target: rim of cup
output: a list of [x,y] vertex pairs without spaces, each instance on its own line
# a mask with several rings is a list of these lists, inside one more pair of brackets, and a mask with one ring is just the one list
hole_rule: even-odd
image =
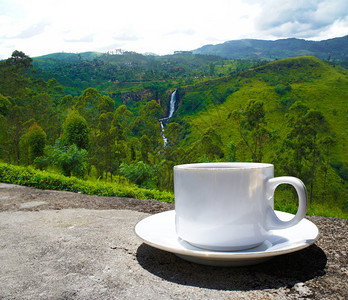
[[178,165],[174,166],[174,169],[180,169],[201,170],[209,170],[215,169],[223,170],[221,169],[234,170],[249,169],[253,169],[274,168],[273,164],[266,163],[248,162],[216,162],[214,163],[198,163],[186,164]]

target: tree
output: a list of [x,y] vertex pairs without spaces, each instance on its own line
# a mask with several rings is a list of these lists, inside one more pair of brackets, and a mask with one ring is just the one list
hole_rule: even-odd
[[202,154],[207,157],[209,161],[212,161],[217,158],[221,158],[225,155],[221,147],[222,146],[222,142],[220,137],[216,132],[216,131],[211,128],[203,135],[203,136],[201,140],[200,139],[200,144],[201,154]]
[[6,129],[7,137],[7,143],[8,161],[10,162],[13,160],[15,164],[18,164],[20,159],[20,139],[24,132],[26,127],[27,129],[27,124],[24,111],[24,107],[17,105],[13,105],[7,117],[7,131]]
[[44,149],[47,143],[46,134],[42,128],[35,122],[29,127],[27,132],[21,136],[19,144],[20,154],[20,163],[26,165],[33,164],[36,159],[44,155]]
[[[149,89],[154,97],[154,98],[156,101],[160,99],[160,96],[164,96],[165,94],[166,89],[166,85],[162,83],[151,81],[151,82],[144,84],[144,88]],[[149,76],[150,78],[153,76]]]
[[[112,146],[111,146],[113,139],[110,130],[111,123],[115,107],[114,101],[109,96],[102,96],[95,88],[87,88],[79,98],[75,106],[75,107],[88,123],[89,135],[89,154],[90,162],[97,168],[97,176],[102,178],[105,170],[111,170],[111,156]],[[112,141],[108,141],[110,137]]]
[[123,133],[125,138],[131,135],[132,124],[131,124],[133,120],[133,113],[129,110],[128,109],[126,105],[120,105],[116,110],[114,115],[114,119],[113,121],[115,124],[118,123],[122,129],[122,135]]
[[188,149],[186,154],[180,147],[172,153],[171,157],[176,157],[180,154],[186,156],[185,158],[180,158],[180,160],[196,161],[207,162],[218,160],[224,157],[224,151],[223,151],[221,138],[217,132],[212,128],[208,128],[197,141],[193,143],[191,147]]
[[141,152],[142,160],[147,163],[149,162],[149,153],[153,152],[151,150],[151,142],[147,135],[143,135],[140,139],[141,147]]
[[66,95],[60,99],[58,103],[58,107],[60,112],[65,111],[69,109],[72,109],[75,104],[76,106],[76,102],[74,98],[70,95]]
[[113,113],[109,112],[106,112],[99,115],[96,129],[97,129],[93,147],[90,154],[93,154],[91,160],[97,169],[97,177],[103,178],[104,171],[106,171],[106,180],[107,178],[107,173],[112,171],[111,167],[113,158],[112,148],[115,141],[115,135],[112,131],[112,127]]
[[138,155],[139,141],[136,137],[132,137],[129,141],[128,143],[128,147],[130,152],[129,153],[130,158],[129,158],[131,162],[133,162],[137,160]]
[[158,186],[160,189],[169,190],[173,190],[174,184],[173,168],[177,163],[177,162],[166,160],[162,160],[160,164],[159,164],[157,168],[158,176],[157,174],[158,180]]
[[182,139],[183,135],[183,127],[179,124],[175,122],[170,122],[166,127],[165,131],[165,135],[168,140],[168,142],[167,146],[171,146],[172,147],[177,145],[180,139]]
[[47,85],[47,91],[54,100],[55,105],[57,105],[59,103],[59,99],[65,95],[63,88],[58,82],[55,78],[52,78],[48,80]]
[[29,150],[29,163],[33,163],[35,159],[39,157],[44,155],[44,147],[45,149],[47,139],[46,134],[42,128],[35,122],[30,126],[27,134]]
[[63,131],[66,141],[69,145],[73,145],[74,144],[80,149],[88,149],[89,146],[88,127],[86,120],[76,111],[71,111],[68,115],[63,125]]
[[210,76],[214,76],[215,72],[215,65],[212,61],[209,65],[209,74]]
[[81,178],[83,178],[87,170],[88,154],[85,149],[79,149],[76,144],[68,145],[65,144],[64,140],[58,139],[54,147],[49,147],[48,152],[48,157],[52,165],[56,166],[62,171],[63,175],[70,177],[72,175]]
[[305,116],[305,121],[306,129],[305,134],[310,137],[311,141],[310,140],[309,151],[310,156],[309,158],[311,162],[310,189],[309,202],[311,206],[313,197],[314,183],[316,176],[316,174],[320,160],[321,155],[319,147],[319,134],[328,130],[328,125],[323,115],[320,111],[310,110]]
[[262,162],[263,157],[264,153],[264,148],[266,144],[270,141],[272,136],[271,131],[267,126],[267,122],[265,117],[264,102],[252,100],[250,100],[245,108],[238,111],[233,111],[233,116],[238,126],[240,135],[247,148],[251,154],[252,161],[257,162]]
[[[127,109],[123,110],[123,109],[118,108],[114,114],[114,117],[112,121],[112,126],[110,129],[110,133],[113,139],[113,146],[112,150],[113,154],[113,170],[117,170],[122,162],[126,159],[128,154],[127,133],[129,129],[128,127],[129,117],[132,113]],[[122,110],[122,112],[119,111]]]
[[58,122],[59,124],[57,130],[58,134],[60,135],[63,123],[66,118],[69,111],[74,109],[72,108],[76,105],[78,97],[75,97],[75,98],[71,95],[66,95],[60,99],[57,104],[57,108]]
[[0,62],[0,91],[3,95],[12,97],[13,98],[20,97],[24,97],[25,93],[25,89],[28,85],[30,81],[27,77],[28,73],[32,68],[32,59],[28,56],[22,52],[17,50],[12,53],[12,57],[4,61]]
[[9,126],[8,121],[6,117],[10,112],[12,105],[12,104],[8,98],[3,96],[4,95],[0,94],[0,158],[3,159],[8,159],[8,158],[10,151],[9,143],[10,139],[8,134],[9,128]]
[[99,114],[111,112],[113,113],[115,110],[115,104],[113,100],[108,96],[102,96],[97,104],[98,115]]
[[27,114],[27,118],[35,120],[36,122],[40,124],[47,134],[51,143],[53,143],[58,137],[58,129],[59,125],[57,112],[55,110],[55,103],[53,99],[50,95],[45,92],[42,92],[38,94],[31,90],[27,89],[26,93],[25,106],[25,113]]
[[134,132],[136,136],[147,136],[149,142],[149,146],[152,151],[151,152],[155,153],[158,148],[162,145],[161,132],[161,128],[160,124],[158,120],[162,115],[163,112],[161,106],[154,100],[147,102],[145,106],[140,110],[140,115],[135,121],[134,128]]
[[309,204],[311,205],[313,199],[314,185],[318,167],[321,162],[320,135],[324,133],[328,133],[328,124],[321,112],[311,109],[299,100],[292,105],[287,115],[288,123],[290,130],[284,142],[279,154],[278,160],[287,174],[300,178],[309,186]]
[[227,157],[227,161],[233,162],[236,161],[237,157],[237,146],[232,142],[234,141],[232,141],[228,143],[227,147],[229,151]]
[[322,197],[322,204],[324,203],[327,191],[327,178],[329,167],[330,160],[330,156],[332,149],[336,143],[335,139],[330,136],[325,136],[327,137],[322,138],[319,143],[322,150],[322,159],[323,165],[322,163],[321,169],[324,174],[323,181],[323,185],[322,190],[323,188]]
[[[122,159],[126,157],[127,153],[125,145],[124,129],[118,122],[115,113],[109,112],[101,113],[98,119],[97,135],[96,139],[97,153],[95,154],[93,159],[98,166],[98,176],[103,177],[103,170],[107,171],[106,172],[106,180],[107,178],[107,173],[110,172],[112,181],[112,175],[114,171],[117,171]],[[101,161],[104,161],[101,167]]]
[[83,93],[76,104],[76,108],[83,117],[90,123],[92,128],[96,128],[95,127],[97,123],[97,116],[99,113],[99,107],[102,101],[102,96],[96,89],[92,88],[87,88]]
[[11,108],[12,104],[10,100],[6,97],[1,94],[0,95],[0,117],[2,116],[6,116],[9,112]]
[[7,64],[15,67],[22,70],[28,70],[32,68],[32,61],[33,61],[29,56],[25,55],[25,53],[21,51],[15,50],[9,59],[7,59]]
[[290,129],[290,131],[283,143],[279,158],[281,158],[283,152],[286,155],[283,160],[281,164],[286,173],[286,174],[294,176],[300,178],[304,178],[304,164],[303,162],[306,158],[307,150],[306,152],[308,141],[307,136],[303,136],[304,129],[303,127],[305,123],[303,122],[303,118],[309,109],[303,102],[298,101],[290,107],[289,113],[286,116],[287,120],[287,124]]

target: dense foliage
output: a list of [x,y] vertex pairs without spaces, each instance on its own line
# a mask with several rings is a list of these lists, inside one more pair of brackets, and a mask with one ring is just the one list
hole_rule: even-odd
[[[276,167],[276,175],[291,175],[301,178],[307,186],[311,205],[324,204],[333,207],[337,206],[347,210],[347,118],[348,80],[346,71],[330,65],[312,57],[304,57],[278,61],[243,73],[238,76],[221,79],[210,82],[210,88],[206,85],[196,88],[194,92],[182,90],[183,103],[187,94],[189,101],[197,103],[193,109],[186,109],[183,104],[175,114],[183,121],[190,132],[182,142],[181,148],[190,150],[184,156],[190,161],[196,160],[200,161],[211,160],[212,156],[217,160],[257,161],[272,162]],[[213,92],[224,94],[226,90],[238,87],[238,91],[231,93],[222,104],[215,104]],[[198,151],[206,141],[207,135],[212,141],[204,151]],[[202,106],[206,107],[200,113],[192,115],[192,111],[197,110]]]
[[65,91],[73,95],[78,95],[84,90],[90,87],[96,88],[100,91],[106,92],[114,99],[118,99],[120,92],[129,92],[138,91],[143,88],[150,90],[153,94],[155,100],[163,98],[165,90],[169,88],[175,88],[177,84],[181,85],[190,84],[203,80],[207,77],[215,75],[222,76],[230,72],[245,70],[256,65],[263,64],[259,61],[232,61],[224,60],[220,57],[207,55],[193,55],[190,53],[180,53],[165,56],[143,55],[133,52],[101,53],[87,52],[79,54],[57,53],[35,58],[33,61],[36,71],[35,77],[48,80],[54,77],[63,85]]
[[46,189],[66,191],[76,192],[91,195],[108,196],[127,197],[141,199],[150,199],[168,202],[173,202],[174,200],[173,194],[169,192],[155,190],[141,189],[134,185],[123,182],[119,184],[114,184],[85,180],[74,178],[66,177],[62,175],[34,169],[30,167],[15,166],[2,163],[0,163],[0,181],[2,182],[29,186],[41,189]]
[[[41,183],[33,186],[58,189],[71,183],[69,177],[73,176],[74,191],[89,192],[91,181],[83,191],[83,179],[93,180],[96,185],[108,182],[107,187],[96,187],[109,195],[122,195],[141,198],[172,199],[172,194],[158,191],[173,191],[173,166],[182,163],[213,161],[254,161],[275,163],[277,175],[291,175],[301,178],[308,188],[312,214],[346,216],[348,207],[347,192],[347,118],[348,78],[346,70],[312,57],[291,58],[270,63],[226,60],[217,57],[181,53],[168,57],[145,56],[134,53],[94,55],[76,57],[72,55],[43,57],[34,61],[22,52],[16,50],[10,59],[0,62],[0,160],[6,163],[1,166],[3,174],[0,180],[22,184],[33,185],[32,181]],[[295,212],[296,201],[290,188],[280,187],[277,191],[276,207]],[[169,142],[164,146],[159,120],[168,114],[170,95],[177,88],[176,112],[163,131]],[[34,171],[32,167],[46,171]],[[15,167],[7,164],[26,166]]]

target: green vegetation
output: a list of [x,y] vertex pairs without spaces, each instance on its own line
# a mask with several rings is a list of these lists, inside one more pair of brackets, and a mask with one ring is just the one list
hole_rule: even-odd
[[[185,137],[178,146],[185,151],[185,162],[204,161],[261,161],[275,163],[276,175],[291,175],[301,178],[307,185],[311,208],[315,209],[322,205],[347,212],[347,137],[347,119],[348,79],[345,69],[335,68],[313,57],[302,57],[282,60],[241,73],[240,76],[233,76],[207,82],[203,85],[196,85],[194,89],[189,87],[181,91],[183,103],[196,103],[192,107],[180,106],[176,114],[175,121],[180,121],[187,131]],[[237,86],[238,90],[228,95],[223,103],[216,105],[214,93],[218,92],[223,94]],[[208,137],[211,141],[208,148],[203,148]],[[288,206],[296,202],[290,194]]]
[[151,92],[156,100],[164,96],[164,92],[168,89],[188,84],[204,81],[212,76],[221,76],[233,72],[237,72],[248,69],[253,66],[263,64],[259,61],[232,61],[224,60],[218,56],[202,55],[194,55],[190,53],[180,53],[166,56],[144,55],[133,52],[104,53],[106,54],[88,52],[79,54],[65,53],[57,53],[35,58],[33,62],[36,71],[35,78],[42,78],[47,81],[53,77],[61,83],[66,93],[73,95],[78,95],[89,87],[95,88],[103,93],[110,95],[114,100],[118,98],[122,92],[133,93],[145,89]]
[[15,166],[3,163],[0,163],[0,182],[29,186],[41,189],[46,189],[66,191],[77,192],[90,195],[108,196],[127,197],[142,199],[150,199],[168,202],[173,202],[174,197],[172,193],[163,191],[143,189],[131,184],[126,185],[124,181],[122,184],[114,184],[83,180],[76,178],[72,178],[61,175],[39,170],[29,167]]
[[[307,186],[310,202],[309,213],[327,216],[347,217],[348,209],[347,182],[348,178],[347,143],[347,123],[348,75],[345,69],[314,57],[300,57],[284,59],[270,63],[221,59],[216,57],[183,53],[161,57],[140,55],[135,53],[105,54],[58,55],[57,54],[33,60],[17,50],[10,59],[0,62],[0,160],[4,162],[1,180],[14,183],[54,189],[64,188],[81,192],[145,198],[172,201],[173,179],[173,166],[177,164],[213,161],[254,161],[274,163],[276,176],[287,175],[299,177]],[[286,187],[280,187],[277,191],[275,208],[294,212],[297,206],[294,191]],[[164,130],[169,143],[164,147],[159,119],[168,115],[170,95],[177,88],[177,101],[176,112]]]
[[346,51],[348,44],[348,35],[343,37],[320,41],[309,41],[301,39],[291,38],[273,41],[249,39],[227,41],[221,44],[213,45],[206,45],[193,51],[193,54],[214,55],[230,59],[263,59],[267,60],[282,59],[290,57],[305,56],[315,56],[323,60],[334,62],[347,66],[348,62]]

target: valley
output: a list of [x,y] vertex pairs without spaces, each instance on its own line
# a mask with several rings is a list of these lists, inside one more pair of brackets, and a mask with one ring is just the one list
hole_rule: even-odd
[[[302,56],[271,61],[259,60],[226,59],[218,56],[187,53],[179,53],[169,56],[147,56],[131,52],[113,53],[57,54],[32,59],[21,52],[16,52],[10,59],[0,62],[0,161],[5,164],[32,167],[47,172],[90,181],[163,192],[172,193],[173,185],[172,167],[177,164],[197,162],[254,161],[274,163],[276,176],[289,175],[298,177],[306,183],[310,200],[310,214],[347,217],[348,211],[347,183],[348,177],[347,144],[347,121],[348,77],[347,70],[341,66],[313,56]],[[276,196],[276,207],[293,213],[297,206],[292,189],[278,188]]]

